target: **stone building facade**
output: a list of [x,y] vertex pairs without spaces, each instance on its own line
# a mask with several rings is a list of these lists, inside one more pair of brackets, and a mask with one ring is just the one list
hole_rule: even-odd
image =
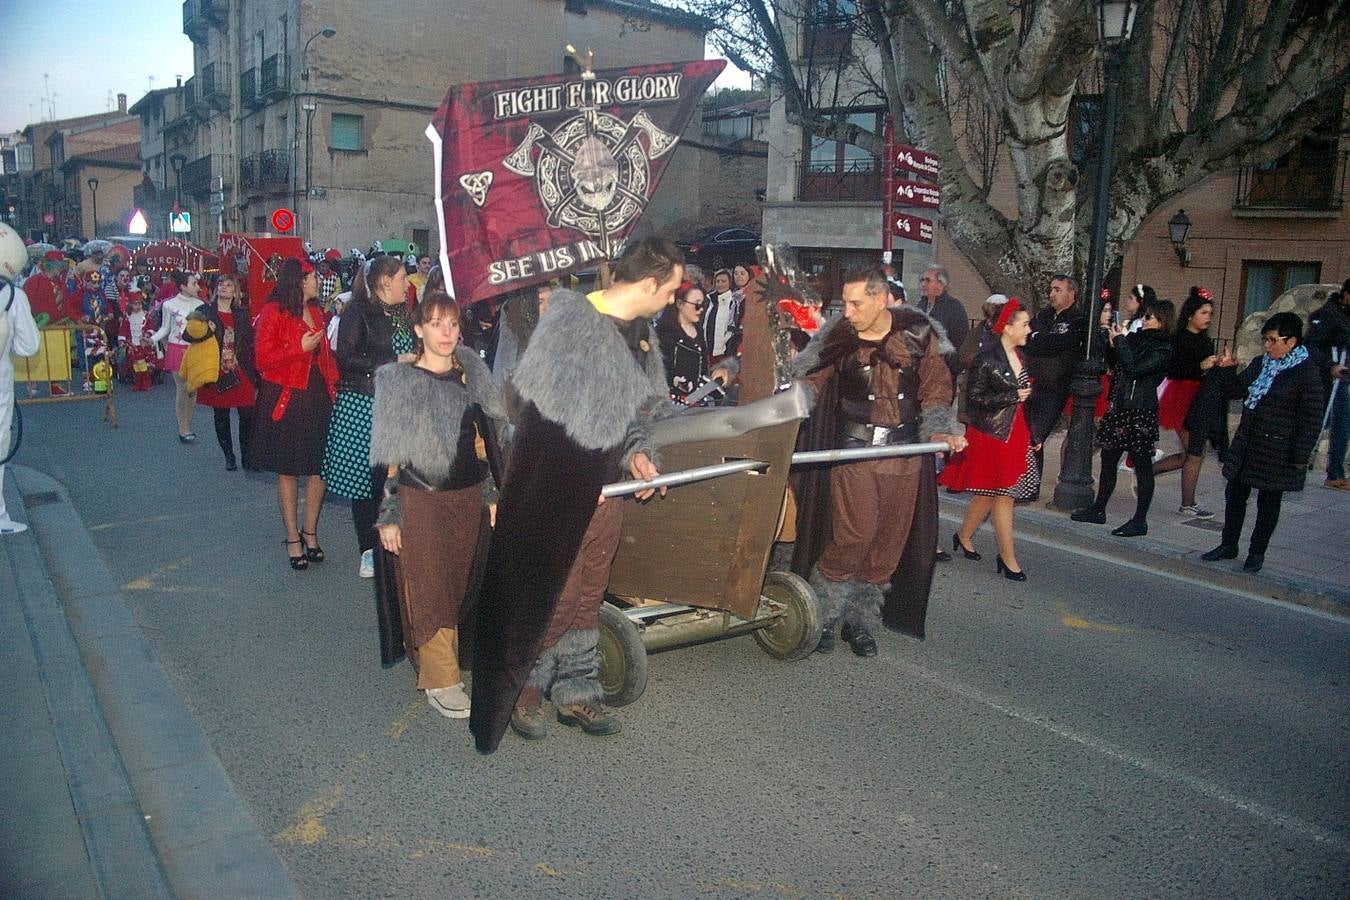
[[[185,0],[182,29],[194,42],[194,74],[179,92],[193,124],[195,150],[182,169],[183,204],[194,216],[193,240],[210,247],[221,231],[270,232],[273,212],[284,207],[297,213],[297,231],[316,247],[365,248],[377,239],[400,238],[437,250],[432,148],[424,132],[450,85],[563,72],[565,44],[596,49],[596,66],[602,68],[704,58],[703,20],[642,0],[412,0],[392,6],[345,0]],[[678,148],[643,225],[661,231],[721,207],[717,202],[703,203],[700,171],[717,164],[701,160],[701,154],[724,158],[715,146]],[[758,215],[753,194],[740,179],[735,183],[750,205],[742,218]],[[714,195],[737,193],[723,182],[712,184]]]

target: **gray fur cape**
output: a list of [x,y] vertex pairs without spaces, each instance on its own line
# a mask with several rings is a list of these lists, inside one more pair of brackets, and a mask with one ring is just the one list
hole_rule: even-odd
[[647,348],[639,365],[618,329],[581,294],[561,289],[552,294],[548,311],[540,319],[510,384],[520,403],[515,432],[502,488],[476,623],[476,645],[470,726],[479,753],[493,753],[506,729],[516,701],[539,654],[558,599],[593,514],[601,487],[615,472],[616,464],[643,450],[657,463],[648,421],[670,404],[659,345],[649,325],[644,329]]
[[436,482],[449,474],[456,458],[460,424],[472,404],[477,404],[492,422],[500,423],[506,420],[506,410],[498,386],[481,358],[468,347],[460,345],[453,354],[466,375],[465,386],[425,376],[408,363],[389,363],[377,368],[370,445],[371,466],[411,466],[431,480]]

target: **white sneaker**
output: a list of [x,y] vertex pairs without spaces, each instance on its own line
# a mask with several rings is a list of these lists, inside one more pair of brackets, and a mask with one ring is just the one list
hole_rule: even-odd
[[429,705],[443,716],[454,719],[468,718],[470,714],[470,701],[462,682],[451,687],[428,689],[425,692]]
[[0,520],[0,535],[6,535],[22,533],[26,531],[28,527],[26,524],[14,521],[6,517]]
[[374,578],[373,554],[373,550],[366,550],[361,555],[358,572],[360,578]]
[[1213,519],[1215,514],[1211,511],[1197,505],[1184,505],[1179,508],[1179,514],[1192,518],[1203,519]]

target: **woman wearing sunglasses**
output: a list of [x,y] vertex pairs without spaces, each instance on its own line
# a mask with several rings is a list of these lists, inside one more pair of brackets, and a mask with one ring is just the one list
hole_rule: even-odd
[[676,293],[673,308],[667,308],[659,320],[656,330],[664,362],[672,400],[682,403],[709,378],[717,380],[724,386],[729,383],[739,365],[733,356],[720,362],[716,368],[711,368],[710,355],[700,323],[706,300],[703,289],[687,281],[682,283]]

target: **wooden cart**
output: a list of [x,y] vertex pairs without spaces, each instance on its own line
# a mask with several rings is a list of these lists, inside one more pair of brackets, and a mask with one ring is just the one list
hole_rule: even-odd
[[822,614],[819,602],[805,580],[787,571],[765,572],[782,522],[788,476],[799,425],[810,411],[805,389],[796,386],[780,394],[745,406],[690,411],[657,423],[655,430],[664,470],[670,472],[745,460],[759,463],[749,470],[672,489],[664,497],[626,509],[623,532],[609,582],[609,595],[600,613],[600,677],[608,705],[619,706],[635,701],[646,689],[647,653],[748,633],[772,656],[789,661],[811,655],[821,635]]

